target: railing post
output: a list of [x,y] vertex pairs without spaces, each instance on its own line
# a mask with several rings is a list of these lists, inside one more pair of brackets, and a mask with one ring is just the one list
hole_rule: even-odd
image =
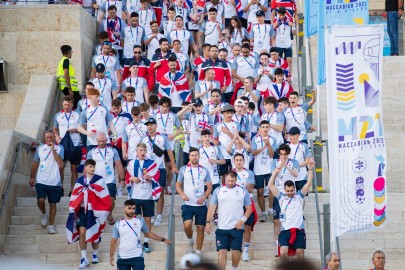
[[324,205],[323,203],[323,216],[324,234],[324,257],[331,251],[330,242],[330,207],[329,203],[325,203]]
[[322,179],[322,160],[323,144],[321,136],[316,136],[315,139],[313,146],[312,144],[313,153],[316,165],[315,173],[317,180],[317,186],[316,186],[319,191],[321,191],[323,190]]

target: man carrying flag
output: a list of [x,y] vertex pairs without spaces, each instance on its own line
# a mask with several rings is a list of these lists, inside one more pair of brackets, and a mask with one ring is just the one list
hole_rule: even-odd
[[101,235],[104,230],[106,221],[111,207],[111,202],[108,189],[103,177],[95,174],[96,161],[89,159],[85,162],[84,175],[78,178],[72,192],[69,207],[69,216],[66,224],[67,234],[67,239],[69,244],[79,240],[79,244],[81,253],[81,259],[79,269],[83,269],[89,265],[86,253],[87,246],[87,242],[92,243],[93,250],[92,263],[95,264],[99,262],[98,253],[99,243],[101,239]]
[[158,94],[159,98],[165,96],[169,97],[172,101],[172,107],[171,109],[173,113],[178,113],[181,109],[181,104],[185,101],[191,101],[191,94],[187,79],[183,73],[177,71],[177,59],[174,57],[170,57],[168,60],[169,71],[160,79],[160,85]]
[[[146,159],[147,145],[141,142],[137,145],[136,154],[136,159],[130,160],[127,167],[126,180],[127,185],[131,184],[131,192],[130,196],[131,200],[135,202],[136,207],[135,214],[138,215],[142,214],[149,232],[151,229],[151,217],[154,216],[154,201],[158,200],[161,194],[162,189],[159,184],[160,172],[158,166],[153,159]],[[152,252],[148,244],[150,238],[144,237],[143,250],[146,253]]]

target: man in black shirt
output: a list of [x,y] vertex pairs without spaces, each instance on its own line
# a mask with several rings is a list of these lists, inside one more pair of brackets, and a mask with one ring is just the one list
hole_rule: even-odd
[[403,6],[403,0],[386,0],[385,3],[385,9],[387,12],[387,28],[391,46],[391,56],[398,56],[398,17],[402,16],[402,15],[404,11]]

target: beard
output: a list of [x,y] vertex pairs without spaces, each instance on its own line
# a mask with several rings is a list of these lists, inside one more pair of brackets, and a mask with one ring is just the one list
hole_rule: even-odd
[[125,214],[127,216],[125,217],[130,217],[130,218],[134,216],[136,214],[134,212],[130,212]]

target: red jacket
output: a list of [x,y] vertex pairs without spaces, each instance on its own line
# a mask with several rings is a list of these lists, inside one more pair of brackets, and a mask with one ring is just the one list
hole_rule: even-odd
[[[149,82],[153,83],[154,86],[155,79],[156,77],[156,81],[160,81],[160,78],[164,78],[163,77],[169,70],[168,63],[168,59],[172,56],[176,57],[177,58],[175,54],[170,51],[168,51],[168,53],[164,56],[160,53],[162,52],[156,53],[154,54],[150,63],[148,83],[148,87],[149,86]],[[158,61],[161,61],[161,65],[155,69],[154,66]],[[177,70],[180,70],[180,66],[178,60],[177,63]]]
[[149,73],[150,65],[150,60],[146,58],[142,58],[138,61],[134,58],[129,58],[131,59],[127,59],[124,65],[123,78],[122,80],[124,80],[129,77],[130,77],[130,70],[129,70],[131,62],[135,62],[139,65],[138,72],[138,76],[144,78],[147,82],[149,91],[153,91],[154,81],[150,79]]
[[217,59],[214,61],[210,58],[203,63],[201,67],[201,72],[199,78],[199,80],[204,80],[205,76],[204,70],[210,68],[212,68],[215,72],[215,80],[219,82],[220,84],[221,89],[224,85],[229,86],[231,82],[231,77],[229,69],[228,64],[224,61]]

